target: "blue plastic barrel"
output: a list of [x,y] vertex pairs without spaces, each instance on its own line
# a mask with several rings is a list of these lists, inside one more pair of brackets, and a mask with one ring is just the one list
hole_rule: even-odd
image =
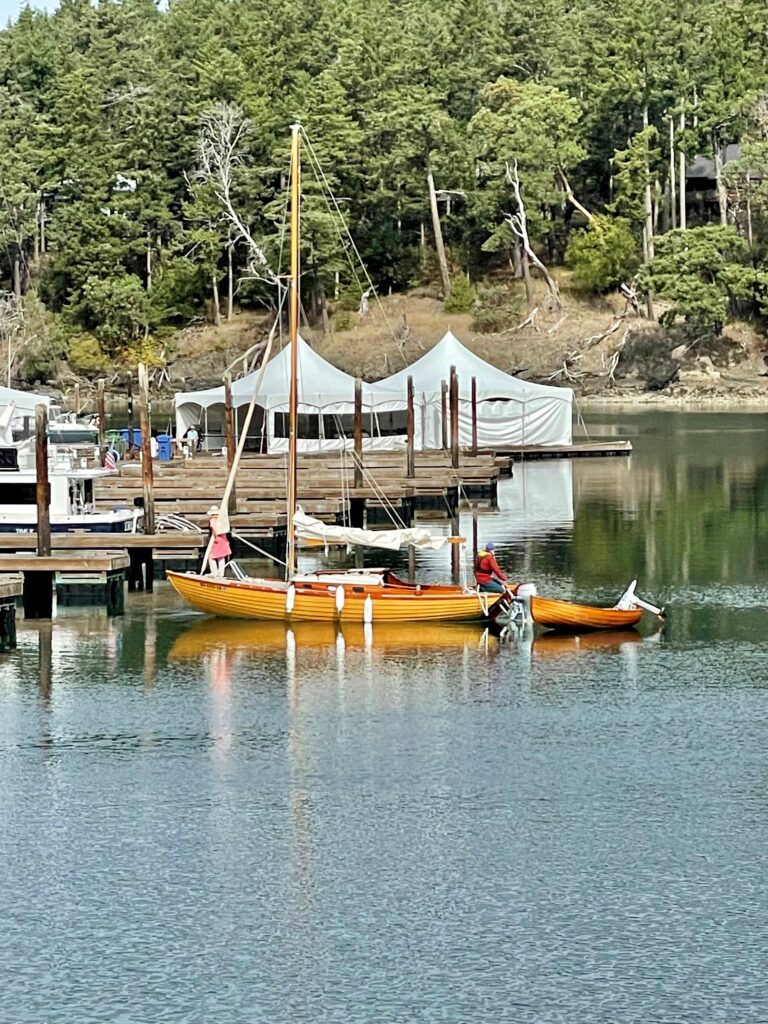
[[169,461],[173,458],[172,447],[172,439],[170,435],[164,434],[157,435],[158,455],[158,461]]

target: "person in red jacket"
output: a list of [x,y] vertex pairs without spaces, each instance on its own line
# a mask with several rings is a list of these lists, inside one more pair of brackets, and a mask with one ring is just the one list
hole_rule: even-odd
[[475,578],[481,591],[493,593],[503,593],[505,589],[506,578],[495,558],[495,547],[494,543],[488,543],[485,548],[479,549],[475,563]]

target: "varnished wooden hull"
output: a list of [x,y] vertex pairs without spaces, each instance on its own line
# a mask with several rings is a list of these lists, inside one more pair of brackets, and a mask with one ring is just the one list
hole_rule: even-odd
[[343,607],[338,609],[335,586],[294,587],[291,608],[288,585],[277,580],[253,579],[241,581],[189,573],[168,572],[167,576],[175,590],[193,607],[206,613],[222,617],[277,621],[342,622],[365,622],[367,601],[370,597],[369,607],[371,622],[429,622],[478,621],[484,619],[494,602],[485,595],[480,599],[476,592],[457,587],[413,589],[378,587],[345,587]]
[[544,628],[566,632],[576,632],[590,630],[617,630],[628,629],[638,624],[643,614],[643,609],[637,608],[625,611],[612,608],[603,608],[537,597],[531,598],[531,613],[534,623]]

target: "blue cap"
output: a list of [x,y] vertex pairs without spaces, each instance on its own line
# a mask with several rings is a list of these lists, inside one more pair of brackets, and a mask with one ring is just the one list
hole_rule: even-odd
[[487,543],[485,546],[487,551],[495,550],[495,544],[491,542],[492,543]]

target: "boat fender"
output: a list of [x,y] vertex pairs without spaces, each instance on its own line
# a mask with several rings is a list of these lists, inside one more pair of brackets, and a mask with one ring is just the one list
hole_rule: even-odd
[[343,586],[338,586],[335,595],[335,606],[338,613],[341,614],[345,604],[345,592]]
[[363,613],[363,623],[368,624],[372,623],[373,613],[373,605],[371,595],[369,594],[365,598]]
[[286,596],[286,613],[290,615],[294,609],[296,593],[292,583],[288,588]]

